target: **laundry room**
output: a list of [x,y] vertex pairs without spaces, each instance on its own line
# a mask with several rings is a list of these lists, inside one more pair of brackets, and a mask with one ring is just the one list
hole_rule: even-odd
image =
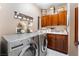
[[77,56],[78,54],[78,41],[77,34],[78,34],[76,29],[73,29],[78,26],[74,24],[76,23],[74,21],[75,15],[74,17],[76,10],[75,12],[75,8],[78,8],[78,4],[76,3],[72,4],[74,3],[69,4],[71,3],[0,3],[0,56]]

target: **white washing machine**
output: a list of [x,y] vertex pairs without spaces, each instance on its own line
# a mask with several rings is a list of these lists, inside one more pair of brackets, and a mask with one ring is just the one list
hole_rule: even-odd
[[[24,55],[30,54],[30,56],[38,56],[39,53],[38,52],[39,52],[39,49],[38,49],[39,47],[38,47],[38,43],[39,43],[38,40],[39,40],[39,36],[38,35],[37,36],[32,37],[32,39],[31,39],[30,47],[27,47],[22,50],[21,54],[19,54],[24,56]],[[29,48],[27,49],[27,48]],[[29,56],[29,55],[28,56]]]
[[[35,42],[33,42],[33,40],[34,38],[29,38],[29,39],[17,39],[17,40],[12,40],[12,41],[10,39],[11,39],[11,36],[10,39],[6,39],[6,37],[3,37],[1,42],[1,54],[2,56],[37,56],[38,55],[38,48],[37,47],[38,45]],[[8,38],[9,38],[9,35]],[[12,38],[13,39],[13,38]],[[10,40],[10,41],[9,40]]]
[[46,34],[41,34],[43,35],[39,35],[39,56],[46,56],[47,54],[47,38]]

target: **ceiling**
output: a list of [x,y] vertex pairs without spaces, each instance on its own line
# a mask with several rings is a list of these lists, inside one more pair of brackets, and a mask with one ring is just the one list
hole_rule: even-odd
[[65,5],[67,3],[35,3],[35,5],[36,5],[41,9],[46,9],[50,7],[50,6],[54,6],[57,7],[55,6]]

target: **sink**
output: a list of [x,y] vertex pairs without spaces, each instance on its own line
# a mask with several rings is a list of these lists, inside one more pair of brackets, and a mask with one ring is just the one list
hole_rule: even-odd
[[57,27],[54,27],[50,28],[46,28],[48,29],[47,33],[58,34],[62,34],[67,35],[67,32],[65,28]]
[[49,29],[51,29],[51,30],[56,28],[54,27]]
[[66,30],[56,29],[51,29],[51,32],[64,32]]

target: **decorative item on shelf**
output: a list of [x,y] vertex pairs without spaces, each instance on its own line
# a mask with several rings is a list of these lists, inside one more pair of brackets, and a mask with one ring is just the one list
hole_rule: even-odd
[[47,9],[43,9],[42,8],[41,13],[43,16],[46,15],[47,15]]
[[59,13],[66,10],[66,7],[62,7],[58,8],[58,13]]
[[47,14],[55,14],[55,6],[50,6],[48,9]]
[[33,24],[33,17],[29,16],[26,15],[21,13],[16,13],[18,12],[14,11],[14,18],[19,20],[19,22],[17,26],[17,33],[21,33],[19,34],[23,33],[27,33],[25,32],[29,33],[33,30],[31,28]]
[[28,22],[26,21],[20,21],[17,26],[17,33],[24,33],[28,32],[27,29],[29,29]]
[[22,29],[22,24],[19,22],[17,25],[17,33],[20,34]]

